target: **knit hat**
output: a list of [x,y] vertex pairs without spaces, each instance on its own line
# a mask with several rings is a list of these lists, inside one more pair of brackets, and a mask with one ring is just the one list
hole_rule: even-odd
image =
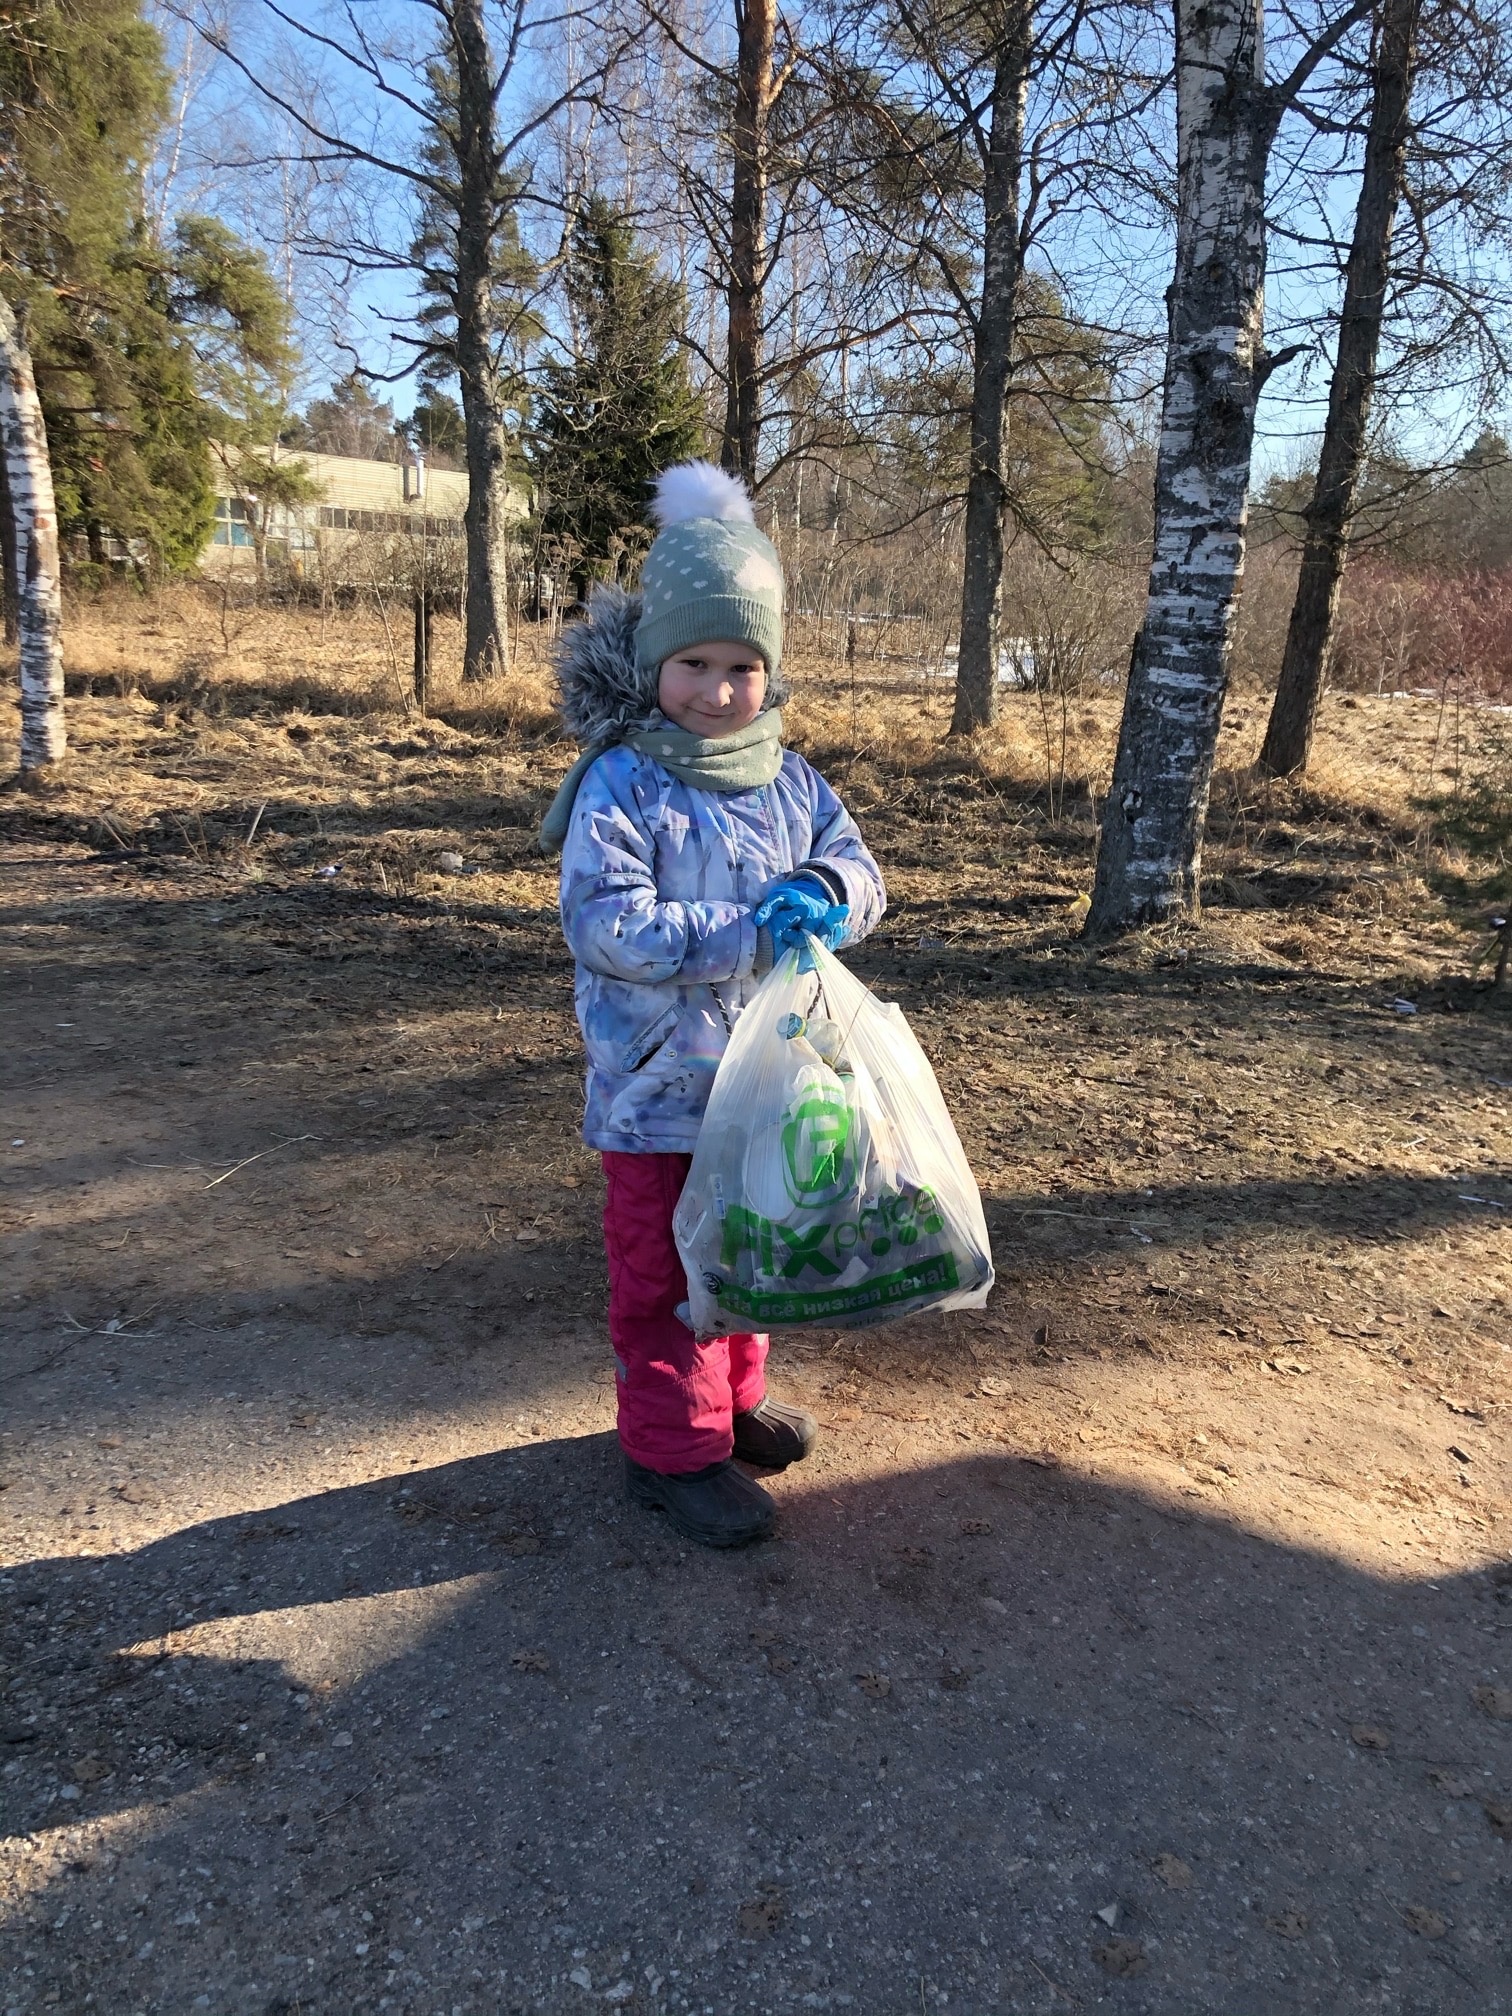
[[644,607],[636,631],[636,655],[642,671],[652,675],[668,657],[699,643],[721,641],[747,645],[760,652],[768,668],[769,686],[776,681],[781,661],[784,592],[781,564],[774,546],[755,525],[751,499],[743,483],[707,461],[691,461],[667,469],[657,481],[652,512],[661,528],[643,564],[640,584]]

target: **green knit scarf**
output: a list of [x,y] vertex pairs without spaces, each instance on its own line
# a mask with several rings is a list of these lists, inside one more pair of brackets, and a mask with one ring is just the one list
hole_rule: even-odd
[[590,747],[579,757],[565,777],[538,832],[538,844],[543,854],[559,853],[565,841],[576,796],[586,771],[607,749],[621,743],[656,762],[692,788],[732,794],[765,786],[777,776],[783,759],[781,710],[765,710],[744,728],[722,738],[700,737],[673,725],[634,732]]

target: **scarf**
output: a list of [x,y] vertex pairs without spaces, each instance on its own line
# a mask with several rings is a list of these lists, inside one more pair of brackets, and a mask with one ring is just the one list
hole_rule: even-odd
[[783,759],[781,710],[767,709],[743,729],[724,737],[704,738],[671,724],[637,731],[592,746],[579,757],[563,780],[539,829],[538,844],[543,854],[559,853],[565,840],[578,790],[589,768],[608,748],[622,744],[651,759],[691,788],[724,793],[736,793],[765,786],[777,776]]

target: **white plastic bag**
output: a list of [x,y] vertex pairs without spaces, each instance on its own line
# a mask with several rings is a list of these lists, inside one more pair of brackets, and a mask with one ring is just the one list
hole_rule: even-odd
[[692,1325],[700,1335],[807,1324],[860,1326],[936,1308],[981,1307],[994,1279],[981,1198],[931,1068],[896,1004],[883,1004],[811,936],[814,971],[800,974],[797,950],[782,955],[741,1014],[721,1062],[673,1226],[688,1279]]

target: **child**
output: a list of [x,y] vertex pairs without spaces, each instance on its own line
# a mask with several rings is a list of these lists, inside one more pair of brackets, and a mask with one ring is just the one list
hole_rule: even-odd
[[589,1062],[584,1140],[601,1151],[607,1186],[604,1225],[610,1284],[609,1328],[617,1365],[618,1425],[631,1500],[664,1511],[678,1532],[710,1546],[736,1546],[771,1533],[775,1503],[733,1460],[776,1471],[809,1454],[817,1431],[811,1415],[765,1394],[766,1336],[737,1335],[699,1341],[685,1322],[687,1287],[671,1224],[730,1027],[775,957],[812,931],[831,947],[865,937],[886,907],[881,875],[839,799],[802,757],[781,747],[783,581],[778,555],[757,527],[745,487],[706,462],[669,468],[657,484],[655,513],[661,528],[644,564],[638,598],[605,588],[566,634],[558,665],[561,715],[585,748],[542,826],[542,847],[562,846],[561,920],[577,962],[576,1005]]

